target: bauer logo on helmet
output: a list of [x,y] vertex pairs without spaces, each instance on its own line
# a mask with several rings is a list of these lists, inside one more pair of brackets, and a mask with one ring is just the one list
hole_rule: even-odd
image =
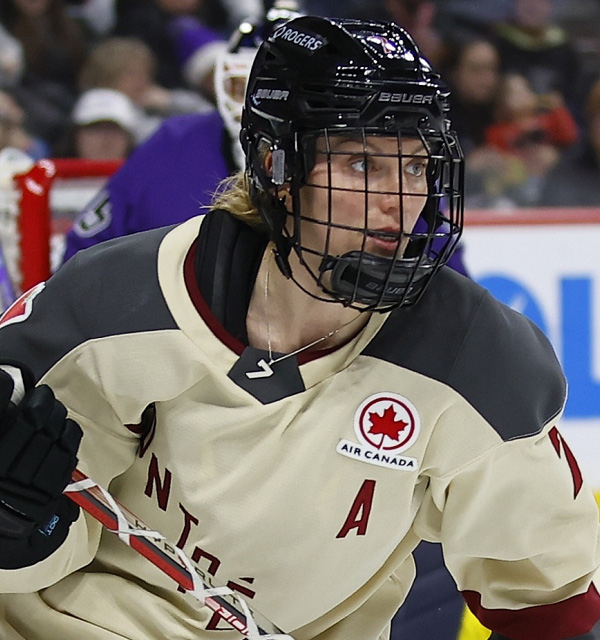
[[378,99],[379,102],[406,103],[415,104],[433,104],[433,95],[402,93],[381,92]]

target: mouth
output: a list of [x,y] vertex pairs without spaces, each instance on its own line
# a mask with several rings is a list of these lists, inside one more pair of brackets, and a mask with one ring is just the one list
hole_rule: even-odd
[[367,231],[367,235],[369,239],[369,243],[373,248],[375,253],[382,253],[387,256],[392,255],[396,252],[402,237],[402,235],[399,229],[390,229],[382,229],[374,231]]

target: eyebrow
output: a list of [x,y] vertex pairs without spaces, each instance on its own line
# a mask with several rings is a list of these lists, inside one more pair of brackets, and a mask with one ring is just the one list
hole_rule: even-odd
[[336,147],[347,143],[355,143],[363,147],[368,146],[368,141],[365,141],[361,136],[357,135],[335,135],[328,137],[324,136],[319,139],[317,143],[318,147],[321,143],[326,147],[328,146],[328,142],[330,148]]
[[[382,151],[372,145],[372,141],[368,139],[364,139],[359,135],[354,136],[350,135],[345,136],[331,136],[329,139],[329,147],[332,153],[335,153],[337,148],[345,144],[355,144],[361,147],[361,151],[368,153],[382,153]],[[318,150],[326,152],[327,148]],[[326,142],[324,139],[322,142]]]
[[[340,146],[347,143],[355,143],[361,146],[360,151],[369,154],[387,156],[395,156],[394,151],[386,151],[377,147],[372,146],[370,139],[365,140],[360,136],[349,136],[330,136],[330,150],[332,154],[343,154],[347,151],[336,151]],[[402,156],[407,160],[418,158],[429,158],[427,151],[421,141],[415,138],[411,138],[408,140],[400,138],[398,141],[398,148],[403,151]],[[326,140],[324,137],[317,146],[317,152],[323,153],[327,153]],[[403,146],[412,140],[421,143],[414,149],[410,150]],[[319,146],[324,143],[323,149]],[[334,145],[333,141],[336,141]]]

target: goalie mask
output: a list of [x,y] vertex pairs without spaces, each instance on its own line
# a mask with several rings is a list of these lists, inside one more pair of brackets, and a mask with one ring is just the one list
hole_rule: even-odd
[[[242,118],[241,142],[245,152],[252,197],[273,240],[278,267],[313,297],[367,311],[385,311],[417,301],[436,270],[448,261],[462,233],[463,197],[463,156],[448,120],[448,90],[420,53],[411,36],[394,24],[303,16],[278,27],[259,48],[249,78]],[[289,257],[292,250],[322,293],[310,292],[291,271]]]
[[247,80],[258,48],[265,38],[279,25],[295,17],[300,16],[295,2],[277,0],[261,21],[243,20],[230,37],[226,48],[219,52],[215,62],[214,79],[215,95],[217,108],[232,141],[234,159],[238,167],[243,168],[246,159],[239,143],[240,122]]

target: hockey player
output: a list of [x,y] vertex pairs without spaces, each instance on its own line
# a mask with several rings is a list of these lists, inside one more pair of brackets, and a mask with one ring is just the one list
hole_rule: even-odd
[[[447,121],[447,91],[406,32],[391,24],[300,17],[277,29],[260,47],[249,80],[241,131],[249,169],[232,182],[210,213],[175,226],[118,239],[79,254],[7,313],[0,334],[2,425],[0,431],[0,607],[0,638],[36,640],[141,640],[233,638],[207,608],[195,605],[150,564],[60,496],[75,463],[151,527],[161,531],[218,583],[240,590],[251,604],[297,640],[383,640],[414,578],[413,550],[421,539],[441,542],[448,567],[470,607],[497,640],[600,639],[600,599],[593,580],[599,564],[597,506],[557,425],[565,400],[565,380],[549,343],[529,320],[502,305],[476,284],[444,267],[462,228],[462,153]],[[31,389],[19,405],[13,383]],[[426,229],[414,231],[417,218],[427,220]]]

